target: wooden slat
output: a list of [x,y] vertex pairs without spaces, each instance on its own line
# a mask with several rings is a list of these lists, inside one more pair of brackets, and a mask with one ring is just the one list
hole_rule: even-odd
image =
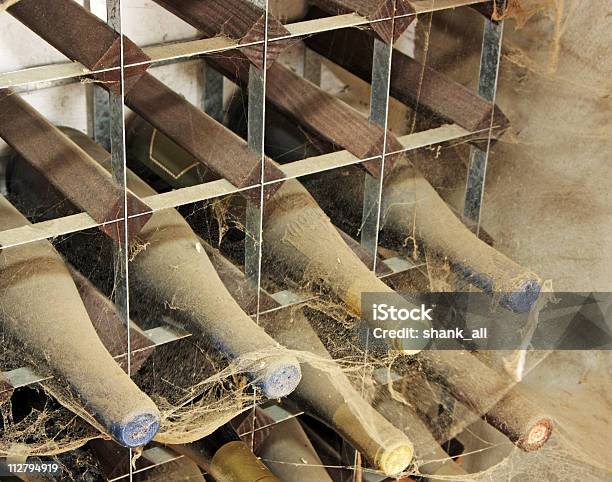
[[[124,192],[112,179],[109,173],[91,161],[88,155],[18,95],[9,90],[0,91],[0,136],[26,161],[31,165],[74,205],[89,214],[99,225],[101,230],[114,240],[121,242],[125,235],[122,223],[112,223],[124,216]],[[130,215],[138,214],[138,217],[130,218],[128,238],[132,239],[138,232],[150,217],[150,208],[128,190],[127,197],[127,208]]]
[[[22,0],[9,8],[8,12],[71,60],[79,61],[88,69],[95,71],[110,69],[94,74],[94,78],[102,82],[105,87],[117,94],[121,94],[121,90],[128,91],[148,66],[148,59],[144,52],[126,37],[122,39],[110,26],[73,0],[47,0],[43,2],[36,0]],[[127,69],[122,73],[118,70],[112,68],[120,66],[122,61],[126,64],[138,64],[138,66]]]
[[[276,63],[268,69],[266,88],[266,98],[283,114],[325,140],[348,151],[363,160],[382,155],[386,136],[387,150],[395,152],[402,151],[401,146],[390,132],[385,133],[383,128],[365,118],[358,112],[337,98],[302,78],[280,63]],[[239,51],[234,50],[219,54],[212,54],[208,59],[209,64],[229,78],[243,86],[248,84],[248,61]],[[375,177],[380,177],[381,163],[375,160],[364,163],[364,167]],[[385,164],[385,169],[390,172],[396,159],[389,158]]]
[[[188,102],[182,97],[149,74],[145,72],[125,98],[126,104],[175,143],[186,151],[216,175],[227,180],[238,188],[244,188],[258,185],[261,179],[262,155],[252,151],[244,140],[208,115]],[[282,177],[280,170],[267,161],[264,165],[266,179],[278,179]],[[259,202],[260,192],[244,191],[246,197],[252,197],[254,201]],[[265,196],[271,197],[280,184],[265,192]]]
[[[87,213],[73,215],[20,227],[0,232],[0,247],[6,248],[29,242],[50,238],[99,226]],[[143,198],[144,201],[154,212],[241,191],[226,180],[221,179],[207,183],[179,189]],[[360,162],[358,158],[346,151],[339,151],[332,153],[309,158],[280,166],[284,174],[284,179],[294,178],[307,174],[312,174]],[[403,150],[407,151],[466,137],[475,134],[455,125],[446,125],[430,130],[402,136],[398,138]]]
[[[311,0],[312,4],[325,11],[335,15],[339,14],[356,13],[366,18],[371,22],[370,26],[384,42],[390,44],[398,39],[405,31],[416,17],[415,10],[409,0]],[[394,26],[392,20],[395,15],[397,18]]]
[[503,16],[504,12],[504,8],[500,7],[505,0],[489,0],[488,2],[475,4],[470,7],[481,14],[486,18],[491,20],[495,20]]
[[[268,13],[266,27],[266,14],[262,9],[247,0],[153,0],[157,3],[202,32],[208,37],[213,37],[221,35],[234,40],[242,46],[241,51],[256,67],[263,68],[264,64],[271,65],[285,48],[290,45],[286,42],[275,42],[269,45],[266,51],[263,44],[267,32],[269,38],[286,37],[289,33],[279,21]],[[264,63],[264,51],[267,56]]]
[[[399,101],[416,109],[423,107],[444,119],[472,131],[488,128],[491,121],[492,105],[465,87],[431,68],[422,64],[394,49],[392,60],[390,94]],[[364,31],[356,29],[345,29],[322,34],[305,39],[307,46],[365,81],[370,82],[372,77],[373,37]],[[493,124],[502,130],[508,126],[508,118],[495,106]]]

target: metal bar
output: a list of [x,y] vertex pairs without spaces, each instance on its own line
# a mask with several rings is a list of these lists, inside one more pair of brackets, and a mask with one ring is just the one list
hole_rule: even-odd
[[417,15],[425,13],[429,13],[442,10],[453,9],[466,6],[470,6],[478,4],[490,2],[492,0],[411,0],[411,3]]
[[[117,88],[109,90],[109,103],[110,125],[109,131],[111,160],[111,173],[114,180],[123,189],[123,215],[122,228],[125,233],[122,243],[116,243],[113,250],[114,272],[114,300],[119,318],[126,328],[127,375],[131,377],[132,367],[130,309],[128,261],[129,251],[129,231],[127,177],[125,143],[125,117],[124,113],[125,71],[125,41],[122,31],[122,17],[121,0],[106,0],[107,23],[113,30],[119,34],[119,62],[120,70]],[[130,463],[129,472],[129,479],[132,481],[133,467]],[[132,460],[132,448],[129,448],[129,456]]]
[[204,61],[203,68],[204,89],[202,107],[203,111],[217,121],[222,123],[223,115],[224,76],[212,68],[210,68]]
[[151,464],[139,469],[135,469],[130,465],[130,473],[109,479],[108,482],[114,482],[128,478],[132,481],[132,476],[136,474],[145,472],[156,467],[178,460],[185,456],[176,453],[167,448],[159,446],[155,446],[142,452],[141,457]]
[[111,119],[109,93],[101,87],[93,83],[92,88],[92,104],[93,139],[107,151],[111,151],[110,128]]
[[[89,105],[88,114],[90,123],[88,132],[91,137],[106,150],[110,152],[110,110],[108,93],[101,87],[93,83],[89,87],[87,98]],[[90,0],[83,1],[83,7],[92,13],[91,3]]]
[[[385,154],[388,142],[387,128],[389,93],[391,74],[391,66],[393,51],[393,44],[396,39],[394,28],[395,19],[393,19],[388,29],[375,29],[377,33],[382,39],[376,38],[373,44],[370,108],[370,120],[383,128],[384,135],[382,141],[382,156],[380,160],[380,175],[378,179],[374,178],[368,171],[365,175],[362,213],[361,244],[372,257],[372,271],[376,272],[377,262],[378,232],[379,233],[382,190],[385,171]],[[364,396],[369,348],[369,332],[366,332],[365,347],[363,361],[364,372],[361,389],[361,395]],[[354,480],[357,480],[357,469],[361,467],[361,455],[355,450],[354,457],[355,470]],[[392,15],[401,0],[391,1]],[[391,144],[390,150],[396,149],[395,144]],[[387,32],[388,38],[386,39],[382,32]],[[412,19],[408,22],[403,22],[407,26]]]
[[263,152],[264,112],[264,97],[265,93],[264,86],[264,79],[263,72],[259,69],[249,66],[248,89],[248,97],[249,101],[248,106],[248,142],[249,148],[255,152],[259,153]]
[[30,367],[23,367],[2,373],[13,389],[22,387],[47,380],[53,378],[52,376],[43,374]]
[[[263,71],[250,64],[248,83],[248,146],[253,152],[258,153],[263,157],[264,116],[265,86]],[[260,265],[260,254],[262,219],[262,206],[256,201],[249,200],[247,204],[245,225],[246,229],[245,244],[245,272],[248,279],[256,282],[258,277]]]
[[[370,120],[383,128],[386,134],[388,100],[392,50],[392,45],[375,38],[373,51],[370,108]],[[364,196],[362,209],[361,244],[366,251],[372,256],[372,264],[371,269],[375,269],[380,215],[381,197],[383,174],[383,168],[378,179],[367,173],[364,182]],[[384,153],[379,162],[384,163]],[[386,142],[382,142],[384,150]]]
[[272,404],[262,409],[263,413],[272,419],[271,423],[265,424],[265,423],[247,432],[239,432],[238,435],[242,437],[267,428],[286,421],[290,419],[295,418],[305,413],[304,411],[298,410],[293,407],[282,407],[277,404]]
[[[503,22],[498,23],[485,18],[481,56],[478,92],[479,96],[494,105],[495,101],[503,35]],[[478,236],[480,225],[480,219],[485,182],[488,157],[490,150],[492,128],[495,116],[491,115],[489,126],[489,134],[484,151],[475,146],[471,146],[464,205],[464,217],[473,221],[476,225],[476,232]]]
[[284,307],[290,305],[297,304],[303,302],[306,298],[301,294],[288,289],[279,291],[270,295],[278,304]]
[[[8,72],[0,73],[0,88],[15,87],[20,92],[50,88],[70,80],[75,82],[85,75],[111,71],[118,68],[97,69],[91,70],[79,62],[56,63]],[[205,54],[233,49],[238,45],[237,41],[221,36],[211,38],[159,44],[143,47],[142,51],[149,57],[152,64],[164,64],[170,62],[186,61]],[[372,23],[365,17],[352,13],[303,21],[285,25],[288,34],[278,39],[287,39],[311,35],[322,32],[350,27],[357,27]],[[420,0],[411,2],[418,14],[467,5],[482,3],[489,0],[440,0],[433,2],[429,0]],[[141,62],[127,62],[126,66],[139,65]],[[249,47],[264,42],[251,42]]]
[[143,348],[138,350],[147,350],[153,348],[189,337],[192,334],[185,330],[171,325],[164,325],[150,329],[142,331],[153,344],[152,346]]
[[414,269],[421,266],[423,266],[427,263],[421,262],[415,263],[415,262],[407,258],[400,256],[396,256],[398,257],[388,258],[383,260],[382,263],[388,267],[392,272],[378,277],[383,278]]
[[[99,226],[87,213],[73,215],[20,227],[0,232],[0,246],[6,248],[26,243],[55,237]],[[211,182],[175,190],[143,198],[144,202],[155,212],[225,195],[241,191],[223,178]],[[361,162],[363,161],[346,151],[338,151],[293,162],[280,166],[286,179],[295,178]],[[437,128],[399,137],[398,139],[405,152],[449,141],[467,138],[475,134],[455,125],[445,125]],[[267,185],[277,183],[277,180],[264,183]]]

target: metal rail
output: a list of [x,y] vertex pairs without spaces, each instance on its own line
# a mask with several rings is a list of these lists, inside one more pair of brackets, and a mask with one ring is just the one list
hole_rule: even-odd
[[[0,247],[4,249],[29,242],[43,240],[100,226],[86,213],[77,214],[23,226],[0,232]],[[183,188],[142,198],[153,212],[240,192],[248,188],[238,189],[225,179],[221,179],[210,182]],[[364,161],[344,150],[308,158],[279,166],[285,175],[282,179],[267,181],[263,185],[276,183],[286,179],[296,178],[308,174],[313,174],[353,164],[358,164]],[[448,124],[440,127],[399,137],[399,141],[405,151],[409,151],[459,139],[466,140],[487,131],[470,132],[456,125]],[[249,188],[257,188],[258,184]]]
[[[19,92],[49,88],[68,82],[77,82],[82,77],[96,73],[100,73],[119,69],[119,67],[112,69],[89,70],[82,64],[78,62],[61,62],[35,67],[0,73],[0,88],[13,87]],[[212,38],[157,44],[141,48],[150,59],[152,66],[193,59],[209,53],[220,52],[238,47],[237,42],[225,37],[214,37]],[[271,41],[285,40],[348,27],[357,27],[373,23],[364,17],[354,14],[345,14],[287,24],[285,28],[289,31],[289,35],[272,39]],[[490,2],[492,0],[414,0],[412,3],[417,15],[452,8]],[[242,48],[263,43],[263,41],[241,44]],[[125,66],[139,65],[139,63],[132,63]],[[383,19],[376,22],[387,21],[391,19]]]
[[[496,95],[503,34],[503,21],[499,22],[484,18],[484,30],[481,54],[478,90],[478,95],[494,106]],[[493,113],[492,113],[486,145],[484,149],[471,145],[464,204],[464,217],[473,221],[476,225],[476,235],[479,235],[481,210],[485,184],[486,172],[491,143],[491,132],[493,125]]]

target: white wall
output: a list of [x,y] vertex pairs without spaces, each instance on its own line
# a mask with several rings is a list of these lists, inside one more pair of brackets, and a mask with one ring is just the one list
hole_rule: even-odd
[[[197,38],[197,30],[149,0],[122,0],[123,32],[140,46],[164,42]],[[54,63],[67,62],[67,58],[6,12],[0,12],[0,73],[4,73]],[[21,94],[23,98],[37,109],[54,124],[70,126],[87,133],[88,127],[88,86],[78,83],[71,84]],[[184,95],[194,104],[199,105],[201,97],[200,61],[190,61],[174,65],[152,68],[150,72]],[[85,0],[85,5],[101,18],[106,18],[105,0]],[[4,171],[3,161],[10,152],[8,146],[0,138],[0,190],[2,190]],[[70,26],[58,26],[63,29]],[[84,1],[78,1],[82,6]]]

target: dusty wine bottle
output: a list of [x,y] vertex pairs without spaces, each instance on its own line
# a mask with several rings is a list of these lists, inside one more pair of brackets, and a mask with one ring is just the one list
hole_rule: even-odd
[[296,309],[290,319],[272,319],[268,322],[263,321],[265,328],[276,339],[288,348],[313,353],[313,358],[302,365],[302,380],[290,398],[306,411],[334,429],[369,461],[372,466],[389,476],[397,475],[407,468],[413,458],[413,446],[409,438],[389,422],[368,403],[361,396],[354,388],[339,366],[334,362],[303,313]]
[[[415,448],[415,456],[420,461],[418,472],[427,476],[428,480],[432,482],[441,482],[447,476],[464,476],[468,473],[446,453],[429,431],[412,407],[387,397],[375,405],[376,410],[395,426],[410,436]],[[440,480],[435,476],[441,476]]]
[[[535,273],[521,266],[481,240],[457,217],[432,186],[407,159],[399,159],[390,174],[386,175],[381,202],[381,231],[402,241],[413,239],[423,242],[427,248],[448,258],[453,269],[462,277],[487,293],[499,295],[499,304],[515,312],[526,312],[533,306],[540,292],[541,280]],[[365,173],[358,166],[349,166],[328,171],[307,182],[306,186],[323,209],[337,210],[341,207],[344,215],[358,220],[362,216],[363,190]],[[285,162],[295,160],[295,153],[304,152],[308,157],[335,150],[328,142],[317,136],[306,137],[298,127],[271,106],[266,117],[266,151],[274,154]],[[230,122],[239,133],[245,129],[245,121],[238,115],[243,106],[237,102],[234,108],[230,107],[230,113],[235,113]]]
[[[146,226],[139,234],[139,241],[147,247],[133,257],[129,265],[131,288],[161,306],[170,303],[174,306],[173,316],[187,325],[208,335],[214,346],[233,358],[240,358],[245,370],[256,386],[269,398],[281,398],[292,392],[299,382],[301,375],[299,363],[296,358],[280,346],[242,310],[226,289],[201,245],[199,239],[182,216],[174,209],[164,209],[153,214]],[[63,132],[82,148],[93,160],[110,169],[110,154],[83,133],[70,128],[62,128]],[[158,194],[138,177],[128,171],[127,182],[130,189],[142,198]],[[20,175],[17,169],[25,169],[25,164],[14,163],[11,178]],[[28,172],[29,179],[32,183],[35,173]],[[180,271],[174,268],[180,266]]]
[[[385,293],[397,299],[397,305],[407,305],[406,301],[369,270],[346,244],[336,229],[308,192],[296,179],[285,181],[264,206],[263,233],[263,242],[267,247],[263,252],[264,270],[272,277],[283,279],[287,277],[299,282],[313,283],[340,298],[354,315],[361,315],[361,293]],[[145,165],[152,167],[156,173],[173,186],[182,180],[185,187],[193,177],[186,174],[194,163],[188,152],[178,147],[156,130],[144,128],[142,121],[138,121],[138,128],[130,128],[129,146],[135,146],[129,153]],[[422,348],[423,340],[415,340],[395,338],[388,341],[393,348],[409,353],[416,353]],[[427,320],[398,323],[390,322],[372,324],[371,328],[395,329],[405,327],[425,328]],[[160,169],[160,162],[172,159],[172,172],[185,172],[184,177],[178,178],[169,174],[169,169]],[[216,178],[210,173],[205,175],[200,171],[192,175],[209,180]]]
[[[291,315],[288,319],[282,312],[272,312],[261,317],[260,321],[263,327],[279,341],[289,348],[300,351],[305,358],[313,361],[302,365],[303,378],[296,392],[297,396],[296,400],[300,409],[311,407],[311,412],[360,450],[376,468],[389,471],[400,471],[410,463],[412,450],[410,440],[389,424],[366,403],[352,386],[340,368],[332,359],[301,310],[292,310]],[[219,271],[224,274],[228,288],[232,294],[242,291],[247,281],[243,273],[228,260],[218,253],[215,258]],[[277,306],[275,301],[262,292],[262,299],[271,302],[272,307]],[[376,426],[373,431],[369,430],[372,423]],[[338,417],[334,417],[334,410],[338,413]],[[363,417],[359,412],[363,409]],[[338,387],[334,384],[337,379]],[[377,464],[382,464],[383,469]]]
[[[448,257],[456,270],[471,283],[489,294],[499,294],[500,304],[516,312],[526,312],[532,307],[539,295],[541,284],[539,277],[480,240],[454,215],[427,180],[412,166],[406,163],[399,163],[385,187],[381,212],[385,213],[384,224],[396,232],[408,237],[411,233],[423,241],[431,249]],[[412,211],[400,208],[400,206],[413,206]]]
[[[294,350],[299,350],[309,363],[302,363],[302,379],[295,393],[295,400],[301,409],[307,409],[319,419],[334,429],[357,449],[362,452],[374,467],[387,473],[400,473],[412,460],[412,446],[409,438],[390,424],[367,403],[352,386],[338,365],[334,362],[301,310],[293,310],[288,318],[283,311],[273,311],[260,318],[261,325],[274,337],[285,346]],[[241,271],[227,259],[218,254],[215,259],[220,272],[224,274],[228,288],[232,294],[242,291],[247,281]],[[267,298],[266,294],[262,293],[263,299]]]
[[513,443],[526,452],[536,451],[547,442],[552,432],[553,422],[542,409],[532,402],[520,384],[513,386],[508,380],[467,351],[459,350],[428,350],[420,353],[418,359],[425,371],[426,376],[446,387],[455,398],[479,414],[483,415],[486,421],[508,437]]
[[292,417],[274,424],[270,427],[268,435],[258,449],[257,453],[266,462],[270,469],[277,477],[285,482],[301,482],[305,480],[315,480],[319,482],[328,482],[332,481],[323,464],[296,417]]
[[[381,207],[381,230],[401,239],[416,239],[422,241],[427,248],[448,258],[453,269],[464,279],[489,294],[498,296],[500,305],[519,313],[529,311],[539,296],[542,281],[536,274],[521,266],[481,240],[461,222],[446,204],[427,180],[408,161],[402,160],[397,163],[384,184]],[[317,199],[328,194],[333,185],[336,204],[348,207],[360,205],[363,194],[363,173],[354,167],[347,167],[327,175],[319,192],[312,192]],[[356,216],[362,214],[355,211],[351,215]]]
[[250,449],[239,437],[229,424],[225,424],[203,439],[185,445],[172,445],[171,448],[177,452],[184,455],[192,460],[200,467],[212,475],[217,482],[281,482],[270,471],[253,453]]
[[[3,249],[0,253],[0,317],[6,330],[24,345],[25,350],[42,363],[48,365],[60,383],[65,383],[95,418],[116,441],[124,446],[135,447],[147,444],[154,436],[160,427],[160,414],[152,400],[138,388],[107,351],[96,334],[70,274],[59,255],[48,241],[39,241]],[[0,195],[0,229],[5,230],[29,224],[28,220],[4,197]]]

